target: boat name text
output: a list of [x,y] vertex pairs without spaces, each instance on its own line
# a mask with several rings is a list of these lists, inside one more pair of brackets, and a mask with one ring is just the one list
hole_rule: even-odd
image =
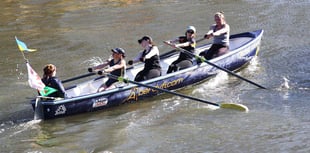
[[[149,88],[146,88],[142,90],[139,90],[139,87],[135,87],[137,88],[133,88],[131,92],[129,97],[128,97],[126,101],[130,101],[132,100],[137,101],[138,99],[138,97],[143,96],[148,94],[157,93],[158,93],[158,90]],[[166,89],[177,85],[183,82],[184,80],[184,78],[180,78],[169,82],[165,82],[159,85],[153,86],[156,88]]]

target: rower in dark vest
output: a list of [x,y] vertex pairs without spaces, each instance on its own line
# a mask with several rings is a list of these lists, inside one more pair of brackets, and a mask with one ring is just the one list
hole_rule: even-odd
[[[164,43],[167,43],[173,45],[176,47],[179,47],[188,51],[192,53],[194,53],[195,48],[196,44],[195,38],[196,30],[194,26],[188,26],[185,33],[185,36],[181,36],[177,38],[174,40],[169,40]],[[182,52],[180,52],[178,59],[171,63],[167,71],[167,74],[173,72],[190,67],[193,65],[193,56],[189,54]]]
[[161,68],[159,55],[159,51],[157,46],[155,45],[154,44],[151,37],[149,36],[143,36],[142,38],[138,40],[138,43],[145,49],[141,52],[139,52],[139,54],[132,60],[128,61],[128,64],[131,65],[134,63],[139,62],[145,62],[144,69],[139,72],[136,76],[134,80],[137,81],[142,81],[161,76]]
[[[106,73],[109,73],[115,76],[120,76],[124,77],[125,75],[126,66],[125,55],[125,50],[121,48],[116,48],[111,50],[112,52],[112,56],[113,58],[104,63],[88,69],[89,72],[98,71],[98,73],[102,73],[101,69],[102,71]],[[99,87],[98,92],[100,92],[109,89],[115,88],[115,83],[119,81],[110,77],[108,80]],[[110,66],[109,67],[105,68],[106,66]]]

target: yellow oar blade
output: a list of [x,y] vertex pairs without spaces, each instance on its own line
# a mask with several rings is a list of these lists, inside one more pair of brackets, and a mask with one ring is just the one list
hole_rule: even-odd
[[231,109],[237,110],[241,111],[248,112],[249,110],[247,106],[241,104],[231,103],[222,103],[221,105],[220,103],[220,108]]

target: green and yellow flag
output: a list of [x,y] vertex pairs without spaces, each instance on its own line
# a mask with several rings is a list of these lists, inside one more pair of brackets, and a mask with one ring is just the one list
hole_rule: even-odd
[[21,52],[25,51],[29,52],[33,52],[37,50],[35,49],[28,49],[27,45],[23,42],[17,39],[16,35],[15,38],[15,39],[19,49]]

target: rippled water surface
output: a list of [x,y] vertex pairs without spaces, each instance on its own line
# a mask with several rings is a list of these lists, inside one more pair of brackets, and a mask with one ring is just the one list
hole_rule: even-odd
[[[166,0],[95,0],[91,1],[77,0],[5,0],[0,2],[0,45],[1,52],[0,61],[0,152],[142,152],[273,152],[284,153],[310,152],[310,115],[309,111],[310,85],[310,58],[309,21],[310,15],[309,10],[310,4],[308,0],[289,1],[279,0],[275,1],[257,0],[198,0],[188,1]],[[213,13],[221,10],[225,12],[226,20],[231,25],[231,34],[261,29],[265,30],[260,50],[259,56],[237,74],[269,88],[266,90],[260,89],[225,73],[221,73],[207,82],[179,91],[184,94],[208,100],[216,103],[229,102],[243,103],[251,110],[247,113],[224,109],[212,109],[205,104],[169,95],[164,95],[134,104],[126,105],[102,111],[39,122],[33,120],[33,112],[29,102],[37,93],[28,86],[26,68],[22,55],[15,44],[14,35],[26,42],[29,48],[37,48],[37,52],[26,54],[33,68],[39,73],[45,64],[52,63],[56,65],[59,78],[64,79],[87,73],[87,67],[109,57],[111,48],[118,47],[126,48],[127,59],[134,57],[141,48],[136,42],[142,35],[151,35],[161,52],[172,50],[161,42],[184,34],[184,29],[189,25],[194,25],[198,32],[198,40],[208,29],[209,25],[213,23]]]

